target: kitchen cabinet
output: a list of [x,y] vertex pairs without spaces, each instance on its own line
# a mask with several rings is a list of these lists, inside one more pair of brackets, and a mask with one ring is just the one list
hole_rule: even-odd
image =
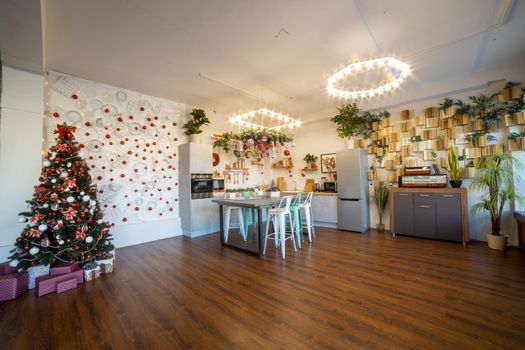
[[314,223],[316,226],[329,227],[336,227],[337,221],[338,221],[337,214],[337,195],[332,193],[326,194],[321,193],[319,194],[314,192],[314,196],[312,200],[312,207]]
[[469,240],[468,223],[468,215],[467,192],[465,188],[454,189],[450,188],[429,189],[417,188],[395,188],[391,190],[390,200],[391,220],[391,230],[394,235],[399,234],[420,237],[453,241],[461,241],[465,244]]

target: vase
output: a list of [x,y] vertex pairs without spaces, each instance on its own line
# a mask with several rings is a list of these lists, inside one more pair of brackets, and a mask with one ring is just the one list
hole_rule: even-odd
[[486,234],[488,246],[489,248],[502,251],[506,249],[505,248],[507,244],[507,237],[505,236],[500,235]]
[[449,182],[452,188],[460,188],[462,184],[462,180],[449,180]]
[[191,134],[190,137],[190,142],[195,143],[201,143],[201,134]]
[[384,233],[385,229],[385,225],[381,222],[376,225],[376,230],[377,228],[378,233]]

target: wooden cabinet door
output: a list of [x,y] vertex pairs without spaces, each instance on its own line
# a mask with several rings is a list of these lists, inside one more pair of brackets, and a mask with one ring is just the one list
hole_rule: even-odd
[[442,193],[436,195],[436,205],[437,227],[437,238],[439,239],[455,241],[462,241],[462,214],[461,197],[459,193],[453,193],[441,194]]
[[418,237],[431,238],[436,238],[436,208],[434,203],[414,203],[414,231],[413,235]]
[[396,234],[401,234],[412,235],[414,231],[414,214],[413,193],[400,193],[396,192],[394,195],[394,228]]

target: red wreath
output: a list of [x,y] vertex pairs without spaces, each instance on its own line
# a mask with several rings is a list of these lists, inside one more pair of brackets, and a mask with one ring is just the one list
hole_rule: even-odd
[[220,158],[219,154],[215,153],[214,152],[212,156],[213,158],[213,165],[214,167],[218,166],[220,162]]

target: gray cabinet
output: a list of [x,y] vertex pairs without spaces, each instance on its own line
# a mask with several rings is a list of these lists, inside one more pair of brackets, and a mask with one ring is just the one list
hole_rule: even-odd
[[427,238],[436,238],[436,212],[434,203],[415,203],[414,208],[414,230],[413,235],[415,236]]
[[396,226],[396,233],[410,235],[414,233],[414,216],[413,193],[394,193],[394,201],[396,209],[394,213]]
[[468,225],[466,195],[466,189],[462,188],[458,189],[412,189],[396,188],[392,190],[390,202],[391,207],[391,223],[392,233],[427,238],[454,241],[468,241]]
[[457,241],[462,241],[461,203],[461,199],[459,194],[451,193],[446,194],[440,194],[436,196],[436,221],[437,225],[436,230],[436,234],[438,239]]

